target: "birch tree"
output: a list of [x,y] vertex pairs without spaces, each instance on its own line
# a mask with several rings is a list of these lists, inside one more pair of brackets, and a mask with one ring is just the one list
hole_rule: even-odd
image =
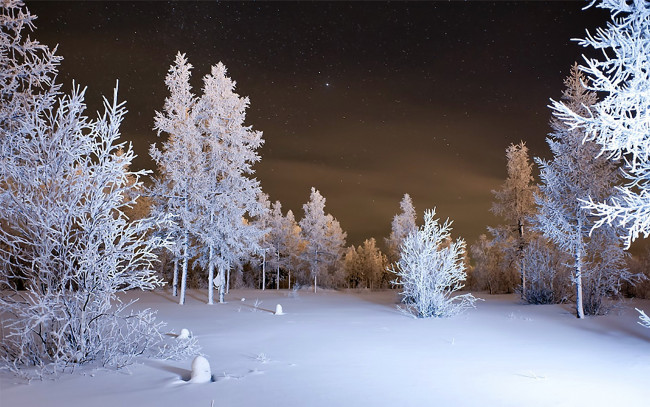
[[184,304],[188,270],[193,248],[191,240],[197,223],[200,194],[196,194],[203,188],[202,179],[196,174],[202,174],[205,166],[201,136],[196,124],[196,98],[191,89],[190,80],[192,65],[188,63],[184,54],[178,53],[166,77],[165,82],[170,94],[165,100],[163,112],[156,112],[154,128],[159,135],[167,133],[168,137],[162,144],[160,150],[154,143],[150,149],[151,157],[157,165],[159,178],[155,181],[152,193],[154,200],[153,212],[160,214],[164,213],[173,215],[175,224],[166,229],[168,236],[177,241],[180,247],[181,273],[179,304]]
[[[623,263],[624,255],[623,248],[613,227],[606,225],[591,233],[594,223],[587,210],[583,209],[581,201],[590,198],[604,200],[613,195],[619,179],[617,164],[598,154],[600,146],[592,141],[584,141],[584,132],[578,128],[571,128],[558,118],[557,113],[551,122],[552,132],[547,140],[553,156],[552,160],[548,161],[537,158],[540,169],[541,186],[536,199],[540,209],[536,217],[537,227],[546,237],[571,255],[576,301],[576,316],[581,319],[585,316],[583,285],[585,278],[594,277],[589,285],[602,283],[610,280],[598,279],[591,275],[597,271],[601,262],[609,262],[611,267],[607,272],[619,278],[627,276]],[[578,115],[590,115],[590,110],[597,100],[596,94],[587,90],[585,86],[586,80],[576,64],[572,67],[570,76],[565,80],[566,88],[561,99],[565,105]],[[593,305],[602,303],[602,295],[616,289],[615,285],[605,288],[591,287],[588,302]],[[601,306],[590,306],[589,311],[596,312]],[[608,257],[602,258],[606,252]]]

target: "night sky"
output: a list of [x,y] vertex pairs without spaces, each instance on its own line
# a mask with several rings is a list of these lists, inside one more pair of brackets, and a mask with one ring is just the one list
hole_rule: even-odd
[[368,237],[384,240],[404,192],[412,195],[420,220],[424,209],[437,207],[439,216],[454,219],[454,235],[464,237],[470,244],[489,226],[501,222],[489,213],[492,193],[506,178],[505,148],[511,143],[525,140],[534,156],[549,156],[545,141],[550,115],[549,98],[558,98],[573,61],[580,61],[584,49],[570,39],[584,36],[585,30],[605,25],[610,16],[599,9],[580,10],[586,2],[567,2],[418,2],[408,3],[280,2],[27,2],[29,10],[38,16],[35,38],[51,46],[59,44],[58,53],[64,57],[59,80],[69,88],[72,79],[89,88],[86,99],[93,112],[98,109],[102,94],[110,95],[116,79],[120,80],[120,94],[130,110],[122,128],[124,138],[133,142],[137,154],[136,167],[154,169],[148,154],[149,143],[160,141],[152,130],[154,111],[161,110],[167,93],[163,80],[177,51],[185,52],[193,66],[195,93],[200,93],[201,79],[219,60],[226,65],[240,95],[251,97],[246,123],[263,132],[265,143],[256,170],[264,191],[300,217],[312,185],[327,198],[326,210],[340,221],[350,243],[359,244]]

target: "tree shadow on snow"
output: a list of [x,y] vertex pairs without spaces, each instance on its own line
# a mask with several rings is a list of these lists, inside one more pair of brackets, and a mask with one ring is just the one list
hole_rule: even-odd
[[[577,324],[580,329],[602,335],[610,336],[633,337],[642,341],[650,343],[650,329],[642,327],[634,321],[632,324],[628,318],[608,318],[607,320],[603,320],[603,323],[585,324]],[[605,317],[592,316],[587,319],[597,319],[593,322],[598,322],[598,318],[603,318]]]
[[176,375],[183,381],[188,382],[191,377],[191,370],[173,366],[168,365],[163,362],[152,360],[148,360],[145,364],[160,370],[172,373]]
[[242,303],[241,306],[247,307],[255,311],[260,311],[267,312],[272,314],[276,314],[274,310],[271,310],[248,304]]
[[174,297],[170,292],[158,290],[152,290],[151,292],[155,295],[156,295],[170,302],[174,303],[178,303],[178,297]]
[[343,293],[354,297],[363,301],[379,305],[394,306],[401,303],[401,298],[398,290],[383,289],[379,290],[355,289],[347,289],[342,291]]

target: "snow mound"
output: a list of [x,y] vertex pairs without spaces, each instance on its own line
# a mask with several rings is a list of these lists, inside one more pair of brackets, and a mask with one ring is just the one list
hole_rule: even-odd
[[197,356],[192,360],[191,370],[191,374],[190,383],[207,383],[212,381],[211,369],[208,361],[205,357],[201,356]]
[[176,338],[177,339],[189,339],[190,335],[189,329],[183,328],[180,333]]
[[282,315],[284,314],[283,311],[281,304],[277,304],[276,307],[276,309],[274,315]]

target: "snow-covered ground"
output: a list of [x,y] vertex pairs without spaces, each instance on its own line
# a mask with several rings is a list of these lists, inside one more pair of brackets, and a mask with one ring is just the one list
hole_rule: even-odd
[[[297,297],[286,291],[233,290],[227,297],[227,304],[206,305],[207,293],[190,290],[185,306],[179,306],[166,290],[153,293],[132,292],[127,296],[141,296],[138,306],[159,309],[159,317],[169,323],[168,328],[177,333],[186,327],[198,338],[214,375],[215,382],[189,383],[191,361],[146,361],[119,372],[97,369],[62,375],[57,381],[48,380],[25,385],[6,372],[0,373],[0,406],[173,406],[202,407],[219,406],[551,406],[637,406],[650,404],[650,330],[637,325],[635,306],[650,310],[650,301],[629,301],[607,316],[576,320],[569,305],[521,305],[515,296],[478,295],[486,300],[464,315],[450,319],[413,320],[396,310],[396,292],[299,292]],[[284,315],[274,315],[277,303],[282,305]]]

